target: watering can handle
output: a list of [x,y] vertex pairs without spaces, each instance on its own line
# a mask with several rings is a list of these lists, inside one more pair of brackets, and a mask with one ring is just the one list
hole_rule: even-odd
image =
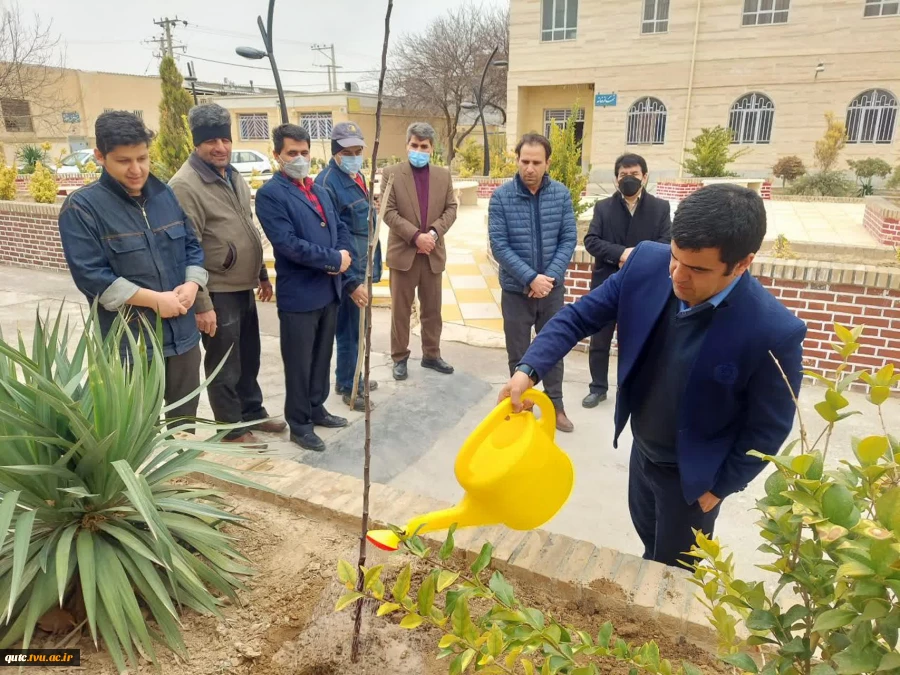
[[[511,401],[508,397],[499,403],[492,412],[486,416],[467,440],[460,452],[457,462],[466,462],[468,457],[476,450],[502,419],[513,413]],[[538,406],[542,414],[538,422],[551,441],[555,439],[556,424],[553,403],[544,392],[534,389],[527,389],[522,396],[523,400],[531,400]]]

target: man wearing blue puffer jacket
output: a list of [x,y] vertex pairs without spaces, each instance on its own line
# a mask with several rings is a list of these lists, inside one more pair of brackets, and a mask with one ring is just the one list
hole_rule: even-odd
[[[353,122],[341,122],[334,126],[331,139],[332,158],[329,164],[315,179],[315,184],[324,187],[331,197],[340,218],[349,231],[353,247],[351,251],[352,264],[345,274],[346,279],[337,317],[336,338],[337,347],[335,376],[337,393],[342,395],[344,402],[349,406],[359,349],[360,333],[359,329],[360,311],[366,306],[368,299],[365,275],[367,263],[369,239],[369,193],[362,173],[363,153],[365,144],[360,127]],[[380,244],[376,244],[373,266],[373,284],[381,280],[382,266]],[[365,404],[361,394],[353,404],[354,410],[365,411]],[[370,390],[375,390],[379,383],[370,379]],[[360,381],[359,392],[364,391]]]
[[[510,373],[512,374],[530,345],[532,328],[539,333],[547,322],[564,306],[564,285],[565,273],[577,244],[577,226],[570,193],[567,187],[547,176],[552,147],[546,137],[530,132],[524,135],[515,148],[519,170],[514,179],[495,191],[489,204],[489,235],[492,252],[500,267],[501,303]],[[543,377],[544,389],[555,406],[557,430],[565,432],[573,432],[574,426],[565,413],[562,395],[564,368],[561,360]]]

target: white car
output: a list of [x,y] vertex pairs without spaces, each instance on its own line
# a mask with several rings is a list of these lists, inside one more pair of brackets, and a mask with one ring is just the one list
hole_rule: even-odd
[[94,149],[82,149],[70,154],[61,160],[61,164],[58,168],[51,165],[51,171],[60,174],[79,174],[81,171],[80,167],[89,161],[94,159]]
[[232,150],[231,163],[241,174],[247,176],[251,175],[254,169],[258,171],[260,175],[272,175],[272,168],[270,160],[263,154],[254,150]]

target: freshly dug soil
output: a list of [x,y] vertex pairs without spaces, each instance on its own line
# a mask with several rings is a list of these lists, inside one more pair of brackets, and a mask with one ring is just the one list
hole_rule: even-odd
[[[223,619],[199,615],[188,610],[183,617],[184,635],[190,658],[186,663],[160,646],[157,650],[161,669],[143,663],[139,672],[172,675],[373,675],[377,674],[446,675],[450,660],[435,660],[440,632],[423,628],[411,632],[398,627],[399,613],[381,619],[374,616],[375,606],[365,608],[361,657],[357,664],[349,662],[353,615],[351,608],[337,614],[332,609],[344,589],[335,579],[338,559],[355,562],[358,556],[358,535],[333,523],[311,519],[284,508],[242,497],[231,500],[234,511],[250,519],[250,529],[229,527],[240,549],[259,573],[246,582],[247,590],[239,593],[240,605],[223,607]],[[710,675],[724,672],[706,652],[684,641],[672,640],[652,626],[606,613],[589,604],[562,603],[535,585],[514,583],[519,600],[548,612],[562,622],[596,634],[603,622],[611,619],[619,636],[631,643],[657,640],[662,655],[676,663],[681,659],[689,660]],[[95,651],[88,635],[72,646],[81,648],[81,667],[32,670],[36,674],[86,673],[90,675],[115,675],[115,668],[107,654]],[[410,559],[400,555],[389,555],[369,549],[369,565],[386,564],[384,578],[389,589],[398,568]],[[61,638],[37,631],[34,648],[48,648]],[[611,662],[602,672],[614,675],[626,674],[628,669]],[[415,589],[426,570],[418,568],[413,576]]]

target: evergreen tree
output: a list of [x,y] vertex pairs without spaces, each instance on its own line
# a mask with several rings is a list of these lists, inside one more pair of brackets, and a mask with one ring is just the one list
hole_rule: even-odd
[[581,165],[582,142],[575,139],[575,123],[581,106],[576,102],[572,109],[569,119],[569,123],[563,128],[554,122],[550,130],[550,141],[552,149],[552,160],[549,170],[549,177],[562,183],[569,189],[576,219],[590,206],[582,201],[582,193],[587,186],[588,178]]
[[191,96],[183,87],[183,79],[172,56],[164,56],[160,66],[160,75],[162,82],[162,99],[160,105],[160,130],[151,150],[154,171],[161,179],[166,180],[177,171],[188,158],[193,149],[190,134],[186,120],[188,112],[192,106]]

